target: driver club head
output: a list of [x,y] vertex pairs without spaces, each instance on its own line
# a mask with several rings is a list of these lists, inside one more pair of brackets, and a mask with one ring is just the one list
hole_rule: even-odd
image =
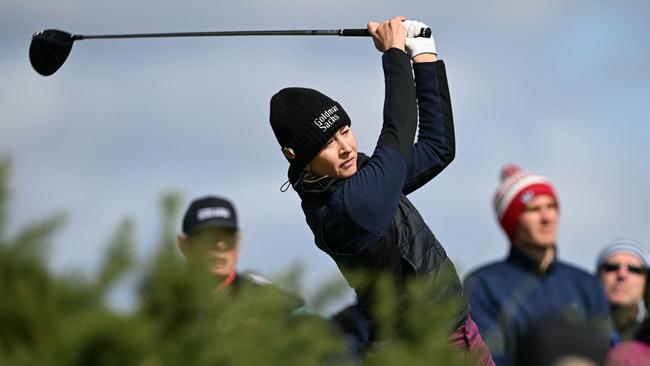
[[71,50],[75,37],[69,33],[60,30],[48,29],[33,34],[29,50],[29,56],[32,67],[40,74],[44,76],[49,76],[56,72],[63,64],[66,60]]

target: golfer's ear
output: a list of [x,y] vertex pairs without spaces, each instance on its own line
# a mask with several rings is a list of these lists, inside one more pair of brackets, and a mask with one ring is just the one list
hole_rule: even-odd
[[186,234],[180,233],[177,237],[177,243],[180,250],[185,256],[187,256],[189,251],[189,247],[188,238]]

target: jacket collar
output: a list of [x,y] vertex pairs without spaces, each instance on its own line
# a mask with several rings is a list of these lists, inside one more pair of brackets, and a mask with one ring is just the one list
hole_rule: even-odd
[[529,256],[522,251],[515,247],[511,245],[510,251],[506,261],[513,263],[518,266],[538,276],[538,277],[542,277],[554,270],[556,266],[557,260],[557,248],[558,247],[554,246],[554,256],[553,260],[546,270],[545,272],[540,269],[541,259]]
[[235,270],[230,275],[223,280],[219,286],[218,285],[217,292],[218,292],[222,291],[227,288],[232,284],[238,279],[238,274]]

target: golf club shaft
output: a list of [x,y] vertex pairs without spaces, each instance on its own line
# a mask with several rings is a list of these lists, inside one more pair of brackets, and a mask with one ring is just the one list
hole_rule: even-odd
[[[72,35],[72,40],[95,39],[153,38],[184,37],[219,36],[345,36],[367,37],[371,35],[367,29],[342,29],[335,30],[259,30],[237,31],[220,31],[198,32],[155,33],[125,34],[93,35]],[[430,28],[422,29],[420,37],[430,37]]]
[[[55,29],[47,29],[33,34],[29,52],[30,62],[36,71],[45,76],[51,75],[61,67],[70,53],[74,41],[86,39],[104,39],[151,38],[184,37],[216,36],[333,36],[364,37],[371,36],[367,29],[310,30],[256,30],[234,31],[188,32],[164,33],[117,34],[101,35],[74,35],[64,31]],[[431,32],[430,28],[423,28],[417,37],[431,38]]]

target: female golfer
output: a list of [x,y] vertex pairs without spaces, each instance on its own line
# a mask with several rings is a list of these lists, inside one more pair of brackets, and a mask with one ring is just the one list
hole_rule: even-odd
[[[380,340],[376,331],[377,319],[373,311],[377,294],[372,280],[388,274],[400,298],[399,302],[402,315],[409,311],[404,287],[412,278],[424,285],[425,290],[431,292],[431,311],[436,311],[436,306],[455,306],[449,322],[452,343],[464,349],[480,355],[483,364],[490,365],[492,360],[469,314],[467,303],[463,300],[462,287],[453,265],[441,245],[416,209],[406,196],[437,176],[455,157],[455,145],[452,113],[444,63],[437,60],[434,38],[411,38],[427,25],[416,21],[405,21],[403,17],[396,17],[379,24],[370,21],[368,28],[377,49],[381,51],[385,81],[385,95],[382,129],[373,154],[369,157],[357,151],[357,146],[348,115],[340,104],[316,90],[294,87],[282,89],[270,99],[270,123],[283,152],[289,163],[288,180],[301,198],[303,210],[318,247],[333,258],[351,286],[355,289],[362,312],[369,323],[370,343]],[[408,336],[402,317],[397,317],[397,334]],[[413,142],[419,126],[418,140]],[[357,276],[360,271],[367,276]]]

